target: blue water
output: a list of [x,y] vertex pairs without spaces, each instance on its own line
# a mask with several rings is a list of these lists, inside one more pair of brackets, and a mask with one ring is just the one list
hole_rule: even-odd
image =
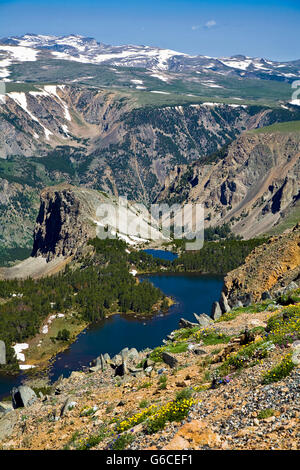
[[50,373],[52,380],[56,380],[61,374],[68,375],[71,370],[79,370],[100,354],[108,352],[111,356],[116,354],[124,347],[134,347],[139,350],[148,347],[154,347],[161,344],[163,339],[174,329],[178,327],[178,322],[181,317],[194,321],[193,313],[210,313],[212,302],[219,298],[223,282],[223,278],[219,276],[212,276],[192,274],[157,274],[141,276],[140,279],[147,279],[162,290],[167,295],[173,297],[175,303],[166,314],[160,314],[152,318],[116,315],[86,329],[69,348],[56,359]]
[[[51,381],[55,381],[62,374],[67,377],[73,370],[79,370],[100,354],[108,352],[111,356],[117,353],[124,347],[135,347],[139,350],[160,345],[167,334],[178,327],[178,322],[181,317],[194,321],[193,313],[210,313],[212,303],[219,298],[223,282],[223,277],[210,275],[186,274],[172,274],[145,275],[140,277],[141,281],[146,278],[167,295],[174,299],[175,303],[166,314],[160,314],[151,318],[137,318],[130,316],[115,315],[89,327],[79,335],[76,341],[65,351],[56,357],[50,369],[50,375]],[[9,394],[12,387],[21,382],[24,376],[0,376],[0,397]]]
[[160,250],[148,249],[143,250],[143,251],[151,255],[155,258],[160,258],[160,259],[172,261],[178,257],[178,255],[177,254],[170,251]]

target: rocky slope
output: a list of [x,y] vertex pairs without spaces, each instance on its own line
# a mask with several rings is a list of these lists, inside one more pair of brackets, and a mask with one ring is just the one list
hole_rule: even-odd
[[207,226],[229,223],[233,232],[241,235],[245,238],[251,238],[268,231],[272,227],[280,223],[296,206],[300,193],[300,142],[299,133],[291,132],[264,131],[257,133],[245,133],[216,156],[215,160],[204,164],[199,161],[192,165],[176,167],[166,180],[164,188],[158,197],[158,201],[164,201],[201,203],[204,207]]
[[300,278],[300,223],[292,230],[277,237],[271,237],[268,242],[254,249],[246,259],[243,265],[227,274],[224,281],[224,292],[233,304],[240,299],[243,302],[248,299],[248,301],[257,301],[261,299],[263,294],[275,295],[276,292],[294,282],[298,283]]
[[[289,342],[284,349],[277,345],[278,337],[265,337],[268,320],[276,314],[285,312],[287,308],[271,304],[260,311],[240,311],[235,318],[222,320],[205,329],[189,328],[172,332],[164,346],[153,351],[122,350],[120,354],[110,359],[108,355],[101,355],[89,370],[73,372],[69,378],[61,378],[52,386],[38,390],[38,382],[30,381],[36,392],[23,386],[13,390],[14,411],[9,402],[0,403],[0,437],[2,449],[64,449],[73,450],[102,449],[183,450],[192,449],[247,450],[264,449],[299,450],[299,342]],[[286,361],[289,356],[290,369],[273,376],[268,372]],[[234,366],[236,357],[240,358],[242,365]],[[247,326],[247,333],[239,333]],[[299,303],[294,308],[299,314]],[[284,330],[284,320],[280,326]],[[228,374],[228,364],[232,364]],[[178,352],[180,346],[184,352]]]

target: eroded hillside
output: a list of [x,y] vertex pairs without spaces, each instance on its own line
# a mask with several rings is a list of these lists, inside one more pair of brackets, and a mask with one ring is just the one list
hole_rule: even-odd
[[280,223],[296,206],[300,195],[300,134],[296,132],[266,132],[262,130],[258,133],[245,133],[216,156],[215,160],[204,164],[199,161],[192,165],[186,166],[178,166],[166,180],[164,189],[158,197],[158,201],[166,200],[176,202],[187,202],[200,203],[204,206],[207,225],[215,225],[229,223],[234,232],[246,238],[252,238],[269,230],[275,225]]

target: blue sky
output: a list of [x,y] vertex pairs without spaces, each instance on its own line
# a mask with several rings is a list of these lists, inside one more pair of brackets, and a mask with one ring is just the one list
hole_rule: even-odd
[[34,32],[40,34],[56,34],[60,35],[74,33],[92,37],[107,44],[141,44],[157,46],[194,54],[200,54],[218,57],[239,54],[263,57],[278,60],[287,60],[300,59],[300,42],[299,38],[300,20],[300,0],[273,0],[259,1],[253,0],[235,1],[213,0],[209,1],[193,0],[154,0],[148,1],[138,0],[84,0],[60,0],[44,1],[0,0],[0,37],[12,35],[21,35],[27,32]]

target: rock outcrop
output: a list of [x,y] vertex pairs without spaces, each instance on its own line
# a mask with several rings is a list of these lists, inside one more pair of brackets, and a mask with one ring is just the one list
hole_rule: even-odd
[[37,399],[37,395],[36,394],[30,387],[25,385],[22,385],[16,388],[13,388],[12,393],[12,404],[14,409],[25,407],[28,407],[35,403]]
[[300,134],[295,132],[273,132],[260,130],[260,132],[254,132],[244,133],[217,157],[215,161],[207,163],[198,162],[190,165],[179,166],[167,177],[164,188],[157,198],[158,202],[166,201],[173,201],[179,203],[200,203],[204,206],[205,218],[205,227],[220,225],[228,223],[234,233],[241,235],[246,239],[265,233],[288,218],[290,214],[300,215],[299,206],[300,184]]
[[0,340],[0,365],[5,365],[6,363],[6,347],[4,341]]
[[[60,256],[69,257],[74,255],[92,238],[103,235],[106,229],[124,239],[129,243],[134,244],[151,237],[164,238],[158,229],[156,221],[151,218],[146,208],[142,211],[141,206],[137,207],[134,203],[123,204],[119,199],[110,196],[102,192],[85,188],[72,186],[68,183],[44,189],[41,194],[41,204],[34,232],[34,241],[32,255],[34,257],[43,256],[49,261]],[[141,238],[137,237],[138,233]]]
[[246,305],[254,301],[258,301],[265,297],[266,292],[273,294],[280,289],[288,285],[293,281],[295,285],[299,285],[300,277],[300,223],[292,230],[277,237],[271,237],[268,242],[254,249],[246,259],[244,264],[238,268],[228,273],[224,281],[224,292],[232,304],[239,301]]

